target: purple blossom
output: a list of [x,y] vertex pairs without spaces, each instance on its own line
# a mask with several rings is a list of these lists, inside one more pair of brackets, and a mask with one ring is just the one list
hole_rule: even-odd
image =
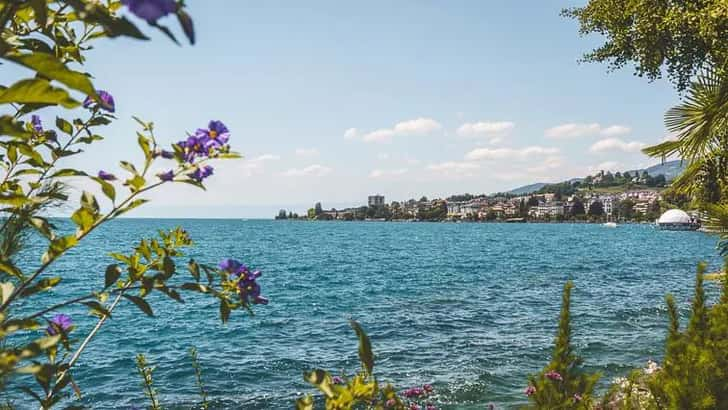
[[100,104],[96,104],[96,101],[89,96],[87,96],[83,103],[83,108],[90,108],[95,109],[97,106],[107,111],[111,112],[115,112],[115,103],[114,99],[112,95],[106,91],[102,90],[97,90],[100,100]]
[[164,150],[160,150],[159,155],[163,158],[168,159],[170,159],[174,158],[174,153],[170,151]]
[[31,123],[33,128],[37,133],[41,133],[45,130],[43,130],[42,122],[39,116],[37,115],[32,115],[31,118]]
[[425,390],[419,387],[413,387],[404,391],[403,395],[408,398],[418,397],[424,394]]
[[170,171],[162,172],[157,174],[157,177],[162,181],[168,182],[173,180],[174,178],[174,174],[173,170],[168,170]]
[[337,385],[344,384],[344,381],[342,377],[338,376],[333,376],[332,379],[332,383]]
[[117,178],[114,174],[108,173],[102,170],[101,169],[98,173],[98,178],[99,178],[106,181],[113,181],[117,179]]
[[197,129],[195,135],[204,140],[205,144],[208,148],[224,146],[228,142],[230,135],[228,128],[220,121],[216,120],[213,120],[209,122],[207,129]]
[[241,301],[246,304],[251,302],[254,304],[268,304],[270,300],[260,295],[261,289],[259,285],[255,280],[263,274],[259,271],[252,271],[245,265],[236,260],[227,258],[221,261],[217,268],[229,274],[230,280],[238,279],[238,289]]
[[49,325],[46,331],[49,335],[57,335],[59,330],[65,333],[70,329],[73,324],[71,317],[67,315],[63,314],[57,314],[53,316],[49,322],[48,321]]
[[198,182],[202,182],[205,179],[213,174],[213,167],[209,165],[207,165],[201,168],[198,167],[194,172],[187,174],[189,177]]
[[576,393],[577,394],[574,394],[573,398],[575,402],[579,402],[583,400],[583,398],[580,394]]
[[177,6],[175,0],[122,0],[122,4],[128,7],[130,11],[138,17],[145,20],[149,23],[155,23],[160,18],[177,11]]
[[553,370],[546,373],[545,374],[546,377],[552,380],[559,381],[563,381],[563,378],[561,374]]
[[536,393],[536,389],[534,386],[530,385],[525,389],[524,394],[527,396],[531,396]]
[[183,158],[185,162],[192,163],[198,157],[204,157],[209,155],[210,150],[206,145],[206,141],[205,137],[194,135],[184,140],[177,143],[183,150]]

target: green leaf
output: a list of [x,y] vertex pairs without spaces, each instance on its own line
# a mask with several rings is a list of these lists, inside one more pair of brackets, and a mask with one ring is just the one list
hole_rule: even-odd
[[208,293],[210,292],[210,288],[204,285],[197,283],[183,283],[185,284],[181,285],[181,289],[199,292],[202,293]]
[[101,187],[102,191],[112,202],[115,201],[115,187],[109,182],[97,177],[91,177],[91,180],[92,179],[98,183]]
[[23,275],[20,269],[13,265],[11,262],[7,261],[0,261],[0,271],[6,272],[8,274],[17,278],[23,278]]
[[304,372],[304,380],[312,384],[318,388],[327,398],[331,398],[335,396],[333,389],[332,379],[328,372],[320,369],[316,369],[310,372]]
[[15,288],[13,283],[9,282],[3,282],[5,283],[0,283],[0,303],[4,304],[9,298],[10,296],[13,292]]
[[371,347],[371,343],[368,337],[365,332],[359,324],[359,323],[353,320],[350,320],[350,325],[355,331],[359,340],[359,355],[362,365],[366,371],[368,375],[372,375],[374,364],[374,360],[372,351]]
[[23,195],[16,194],[10,193],[0,193],[0,204],[9,205],[13,207],[20,207],[26,204],[30,200]]
[[30,286],[25,288],[20,294],[21,297],[27,297],[36,293],[40,292],[45,291],[54,287],[61,281],[61,277],[54,277],[52,278],[44,278],[40,280],[34,284]]
[[223,323],[226,323],[229,319],[230,314],[231,310],[227,300],[225,299],[221,299],[220,304],[220,316]]
[[179,8],[177,12],[178,21],[189,41],[193,46],[195,43],[195,35],[193,22],[189,14],[185,12],[182,8]]
[[120,167],[135,175],[139,173],[138,172],[133,164],[130,163],[126,161],[120,161]]
[[0,135],[6,135],[18,138],[24,139],[28,139],[33,135],[23,127],[19,121],[15,121],[14,117],[8,115],[0,116]]
[[[38,52],[27,54],[6,55],[4,58],[31,69],[35,71],[42,76],[50,80],[55,80],[66,85],[70,88],[77,90],[93,98],[97,97],[96,91],[88,77],[84,74],[69,69],[53,55],[47,53]],[[43,7],[45,10],[45,2],[43,2]]]
[[33,8],[35,16],[35,20],[38,26],[42,28],[46,26],[47,22],[47,5],[45,0],[29,0],[29,5]]
[[30,218],[30,223],[43,235],[50,240],[54,240],[54,235],[48,222],[45,218],[35,216]]
[[81,206],[87,209],[93,213],[98,215],[99,210],[99,206],[95,196],[90,193],[86,191],[83,191],[81,199]]
[[51,178],[67,177],[72,176],[86,176],[88,175],[84,172],[79,170],[73,169],[61,169],[52,175]]
[[198,264],[192,259],[188,262],[188,269],[191,274],[198,283],[200,279],[200,269]]
[[56,120],[56,127],[63,132],[68,135],[73,135],[73,125],[63,118],[57,117]]
[[296,410],[313,410],[314,408],[314,402],[313,397],[309,394],[297,399],[296,402]]
[[150,139],[139,133],[137,133],[138,137],[138,144],[142,150],[144,154],[146,160],[148,161],[152,159],[151,144]]
[[83,304],[89,307],[93,313],[101,317],[105,316],[107,317],[111,317],[111,314],[103,305],[96,301],[91,301],[87,302],[83,302]]
[[123,294],[123,296],[133,302],[140,310],[152,318],[154,315],[150,305],[147,302],[147,301],[140,297],[126,294]]
[[105,288],[109,287],[116,283],[120,277],[122,272],[120,268],[117,264],[111,264],[107,266],[105,273]]
[[163,268],[164,274],[168,277],[172,276],[175,272],[175,264],[172,258],[166,255],[163,259]]
[[133,209],[149,201],[145,199],[137,199],[133,201],[130,204],[125,207],[120,209],[116,212],[115,216],[118,216],[132,210]]
[[125,181],[126,185],[130,186],[131,191],[135,192],[140,190],[146,184],[146,180],[140,175],[136,174],[138,175],[135,175],[131,178]]
[[27,79],[16,82],[8,88],[0,92],[0,104],[19,103],[43,103],[47,104],[60,105],[66,108],[75,108],[81,104],[70,97],[67,91],[59,88],[52,87],[48,80],[37,79]]

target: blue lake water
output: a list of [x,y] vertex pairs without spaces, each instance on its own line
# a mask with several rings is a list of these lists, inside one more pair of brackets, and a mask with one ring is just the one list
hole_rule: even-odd
[[[564,281],[573,279],[572,309],[574,341],[588,368],[603,372],[603,384],[652,358],[660,360],[667,323],[664,296],[673,292],[684,314],[689,306],[696,262],[706,260],[714,271],[720,266],[713,237],[698,232],[663,232],[646,225],[624,225],[614,229],[584,224],[491,224],[308,222],[221,220],[126,220],[111,222],[59,261],[50,273],[66,277],[53,297],[78,296],[101,285],[105,266],[113,261],[105,254],[110,251],[127,251],[138,237],[155,235],[157,228],[185,227],[197,243],[186,255],[208,264],[233,256],[264,272],[260,282],[271,305],[257,307],[255,318],[236,311],[227,325],[221,325],[215,301],[196,294],[184,295],[187,303],[180,304],[159,295],[150,296],[157,318],[147,318],[128,302],[121,306],[85,352],[73,374],[83,393],[82,403],[93,408],[122,408],[145,403],[133,359],[140,352],[157,366],[153,376],[162,402],[167,408],[190,408],[198,399],[187,349],[197,346],[215,408],[290,409],[297,394],[315,391],[301,380],[303,370],[318,367],[334,371],[358,369],[357,341],[346,320],[356,318],[370,334],[376,356],[375,372],[381,381],[391,381],[400,388],[433,382],[442,408],[483,408],[488,402],[505,409],[522,404],[526,377],[546,365],[555,331]],[[85,334],[94,323],[83,307],[65,310],[79,323],[75,335]],[[29,250],[40,250],[40,241],[33,241]],[[37,299],[39,308],[49,300]],[[707,287],[715,295],[714,283]]]

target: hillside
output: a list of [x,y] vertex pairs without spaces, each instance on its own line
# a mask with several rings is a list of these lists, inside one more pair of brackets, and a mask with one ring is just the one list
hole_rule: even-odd
[[[660,164],[654,165],[644,169],[632,170],[627,171],[631,174],[639,171],[640,175],[643,171],[647,171],[649,175],[653,176],[664,175],[667,181],[671,181],[681,173],[682,173],[685,168],[685,164],[680,160],[674,160]],[[507,192],[516,195],[527,195],[538,191],[550,183],[539,182],[519,187]],[[583,180],[583,178],[573,178],[566,181],[571,183]]]

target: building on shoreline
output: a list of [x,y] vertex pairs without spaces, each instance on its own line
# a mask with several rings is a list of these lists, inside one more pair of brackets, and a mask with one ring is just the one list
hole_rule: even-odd
[[368,206],[371,207],[380,207],[384,206],[385,202],[385,199],[383,195],[370,195],[368,198]]

